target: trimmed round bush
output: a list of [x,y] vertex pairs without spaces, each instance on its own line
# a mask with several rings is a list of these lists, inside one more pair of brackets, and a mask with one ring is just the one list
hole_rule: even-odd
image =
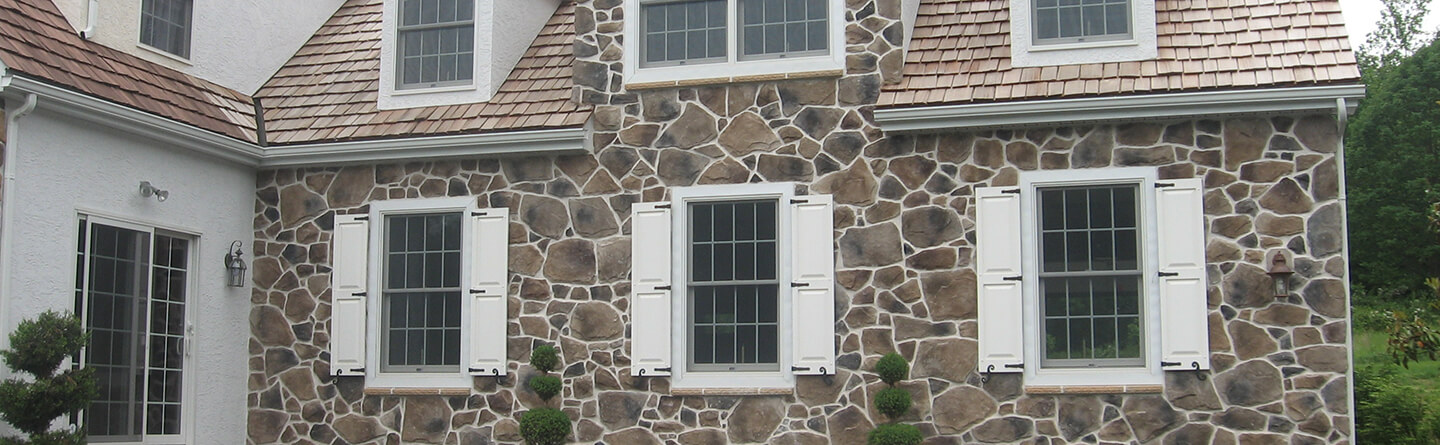
[[533,349],[530,359],[531,366],[540,371],[546,373],[556,370],[559,363],[558,352],[553,346],[547,345],[543,345]]
[[875,397],[875,405],[877,410],[886,415],[892,419],[897,419],[904,414],[911,408],[912,402],[911,394],[907,391],[899,388],[891,387],[879,391]]
[[900,355],[896,353],[891,353],[882,357],[875,365],[875,369],[880,378],[888,384],[893,385],[897,382],[908,378],[909,366],[905,359]]
[[563,445],[571,431],[571,425],[569,417],[562,411],[551,408],[538,408],[525,412],[520,420],[520,434],[528,445]]
[[562,386],[562,382],[559,377],[547,375],[534,376],[529,382],[529,387],[543,400],[548,400],[560,393]]
[[923,439],[921,432],[916,426],[907,424],[883,424],[870,431],[867,437],[867,445],[918,445]]

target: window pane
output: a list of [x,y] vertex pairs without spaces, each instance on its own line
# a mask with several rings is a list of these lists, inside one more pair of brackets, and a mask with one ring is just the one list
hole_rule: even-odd
[[1107,277],[1095,278],[1091,280],[1091,288],[1094,301],[1093,306],[1094,315],[1112,315],[1116,313],[1115,279]]
[[141,43],[181,57],[188,57],[191,15],[191,0],[146,0],[142,2],[139,38]]
[[1138,317],[1120,317],[1117,322],[1118,348],[1117,354],[1119,358],[1141,358],[1141,324]]

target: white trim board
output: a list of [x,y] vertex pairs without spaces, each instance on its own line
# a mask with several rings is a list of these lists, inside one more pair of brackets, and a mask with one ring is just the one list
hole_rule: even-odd
[[1335,111],[1336,99],[1347,99],[1347,113],[1353,113],[1356,101],[1365,97],[1365,87],[1360,85],[1306,87],[1154,94],[1089,98],[1030,100],[1010,102],[877,109],[874,113],[877,124],[886,132],[915,132],[964,129],[1089,124],[1108,122],[1208,117],[1232,115],[1308,112],[1329,114]]

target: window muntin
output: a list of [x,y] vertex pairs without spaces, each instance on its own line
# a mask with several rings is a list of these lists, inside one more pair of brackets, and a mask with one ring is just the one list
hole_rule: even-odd
[[792,55],[824,54],[828,48],[829,23],[826,0],[741,0],[741,28],[740,39],[743,57],[780,57]]
[[1038,214],[1040,237],[1040,297],[1042,353],[1042,367],[1141,366],[1143,357],[1142,266],[1140,259],[1139,209],[1136,204],[1140,190],[1135,184],[1097,186],[1039,188]]
[[474,79],[474,0],[402,0],[399,13],[397,56],[398,73],[397,88],[423,88],[452,85],[467,85]]
[[824,55],[828,52],[831,34],[829,0],[698,0],[671,2],[656,0],[641,2],[641,65],[647,67],[669,66],[698,63],[722,63],[730,59],[730,41],[739,46],[739,60],[748,60],[783,57]]
[[146,436],[177,435],[181,433],[187,302],[189,286],[189,253],[191,240],[179,236],[120,227],[82,219],[77,250],[77,309],[91,333],[91,339],[79,361],[87,367],[94,368],[100,394],[85,412],[85,428],[94,441],[138,440]]
[[749,201],[696,202],[688,204],[689,238],[688,243],[690,276],[688,292],[689,369],[696,371],[774,371],[779,369],[779,287],[776,245],[778,221],[776,200]]
[[1034,35],[1037,43],[1059,43],[1130,38],[1130,0],[1034,0]]
[[141,43],[183,58],[188,58],[190,54],[190,43],[192,8],[192,0],[144,0],[142,4],[140,38]]
[[389,215],[385,217],[384,284],[382,292],[382,372],[454,372],[459,368],[462,330],[461,290],[462,246],[461,213],[426,214]]

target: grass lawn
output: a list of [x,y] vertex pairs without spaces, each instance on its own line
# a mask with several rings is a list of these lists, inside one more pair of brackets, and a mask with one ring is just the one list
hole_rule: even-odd
[[[1424,390],[1430,394],[1432,401],[1440,394],[1436,392],[1440,387],[1440,361],[1430,360],[1423,358],[1418,362],[1411,362],[1408,369],[1396,366],[1396,375],[1400,381]],[[1386,351],[1386,344],[1387,336],[1384,332],[1370,331],[1356,331],[1354,339],[1354,355],[1355,365],[1359,367],[1374,363],[1392,363],[1390,357]]]

